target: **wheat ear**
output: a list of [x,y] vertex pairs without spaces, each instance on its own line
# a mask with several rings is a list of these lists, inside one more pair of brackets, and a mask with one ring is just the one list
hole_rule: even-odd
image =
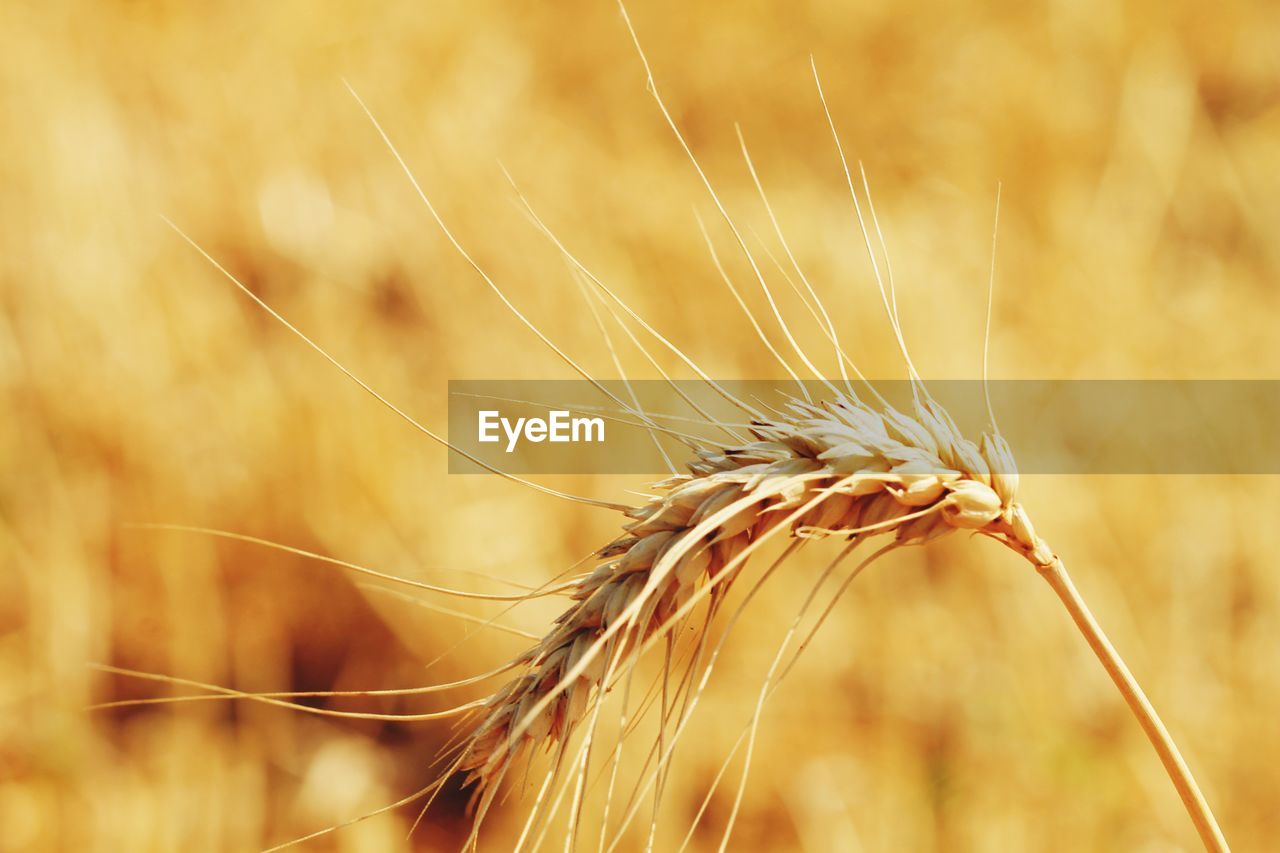
[[[444,774],[463,773],[481,805],[469,841],[474,843],[485,813],[512,766],[532,745],[559,746],[556,766],[538,794],[539,804],[560,770],[570,736],[612,683],[612,678],[654,644],[668,639],[696,604],[710,598],[713,609],[752,552],[783,531],[796,539],[841,535],[853,542],[892,531],[896,544],[920,544],[960,528],[994,537],[1025,556],[1054,589],[1153,743],[1208,850],[1228,850],[1218,824],[1162,722],[1072,584],[1061,561],[1035,533],[1016,496],[1018,478],[1009,449],[997,432],[978,445],[962,436],[946,412],[930,399],[905,349],[884,235],[875,227],[885,257],[886,287],[814,64],[814,74],[886,310],[912,379],[914,407],[911,417],[887,406],[877,411],[823,381],[836,397],[815,404],[801,382],[804,397],[772,419],[726,392],[580,264],[521,199],[534,220],[581,275],[672,351],[723,397],[753,417],[748,443],[699,452],[688,471],[656,485],[663,494],[636,508],[575,496],[532,483],[469,457],[491,472],[551,496],[621,511],[628,517],[625,534],[598,552],[602,562],[595,571],[568,586],[574,603],[540,642],[509,665],[522,673],[488,698],[416,719],[438,718],[475,710],[484,715]],[[531,323],[455,238],[379,124],[360,102],[447,239],[514,314],[577,373],[653,430],[658,429],[650,417],[607,391]],[[786,338],[807,369],[820,376],[785,324],[757,263],[662,101],[622,0],[621,12],[644,65],[649,89],[746,257]],[[176,232],[256,303],[386,407],[439,444],[449,443],[396,407],[258,297],[174,225]],[[845,357],[829,320],[820,324],[836,349],[846,385]],[[368,817],[439,791],[442,780]],[[275,696],[223,692],[278,704]],[[568,763],[586,769],[585,751]],[[282,846],[331,832],[337,825]],[[335,560],[353,571],[377,573]],[[760,332],[771,353],[783,358]]]
[[922,543],[956,529],[984,530],[1013,518],[1017,481],[1008,449],[1000,438],[985,437],[981,447],[963,437],[941,407],[926,399],[917,400],[912,417],[890,408],[876,411],[854,398],[843,396],[822,405],[792,400],[784,417],[752,424],[753,442],[742,446],[702,451],[686,473],[656,484],[662,495],[626,512],[625,534],[599,551],[601,566],[581,580],[570,594],[576,601],[541,642],[517,659],[523,671],[490,697],[455,766],[475,788],[481,820],[495,789],[517,759],[532,746],[564,744],[608,685],[606,673],[618,670],[671,632],[702,599],[721,597],[751,553],[776,534],[806,539],[838,534],[855,541],[883,532],[894,532],[899,543]]
[[498,787],[516,761],[532,747],[544,745],[561,749],[607,688],[612,674],[628,666],[646,649],[668,637],[701,599],[721,597],[751,553],[775,534],[803,538],[839,535],[854,541],[890,531],[901,544],[923,543],[960,528],[994,537],[1027,558],[1055,590],[1151,740],[1209,851],[1228,849],[1210,809],[1161,720],[1072,585],[1061,561],[1035,532],[1023,507],[1016,501],[1018,478],[1010,450],[999,436],[984,435],[980,446],[963,437],[947,413],[926,395],[916,400],[912,416],[888,407],[879,411],[845,395],[820,405],[793,399],[782,418],[752,424],[753,443],[701,453],[686,473],[656,484],[661,495],[626,512],[625,534],[599,551],[599,568],[579,580],[570,595],[577,602],[557,619],[554,629],[515,662],[523,671],[490,697],[451,771],[463,772],[479,804],[476,831]]

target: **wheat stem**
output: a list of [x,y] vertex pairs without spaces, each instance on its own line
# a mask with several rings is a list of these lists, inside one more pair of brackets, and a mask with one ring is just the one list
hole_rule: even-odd
[[1093,651],[1121,693],[1155,749],[1199,833],[1206,850],[1216,853],[1228,853],[1229,847],[1208,804],[1170,734],[1140,686],[1093,616],[1068,574],[1062,561],[1055,557],[1049,564],[1037,566],[1038,570],[1061,600]]

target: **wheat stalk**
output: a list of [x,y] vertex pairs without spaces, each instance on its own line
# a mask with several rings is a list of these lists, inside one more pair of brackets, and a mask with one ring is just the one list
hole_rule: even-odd
[[571,590],[576,603],[561,615],[552,631],[518,660],[524,671],[492,695],[452,770],[464,772],[480,803],[477,828],[498,786],[521,754],[541,745],[564,745],[600,699],[610,674],[626,666],[639,652],[670,634],[699,598],[722,595],[756,546],[780,531],[797,538],[843,535],[853,542],[882,533],[893,533],[895,545],[923,543],[962,528],[996,538],[1027,558],[1055,590],[1147,732],[1209,850],[1227,850],[1220,829],[1165,727],[1074,589],[1061,561],[1037,535],[1017,497],[1018,477],[1009,448],[999,435],[983,435],[981,446],[964,437],[938,403],[918,392],[911,417],[890,407],[876,410],[848,394],[818,405],[792,399],[784,417],[752,423],[752,443],[699,454],[689,472],[656,484],[662,495],[626,512],[625,534],[598,552],[602,563]]
[[[887,287],[815,67],[814,73],[885,309],[912,379],[913,401],[910,415],[893,408],[869,386],[879,406],[865,404],[853,391],[845,365],[866,381],[840,346],[834,325],[786,243],[743,142],[743,156],[795,275],[815,302],[810,309],[836,352],[844,390],[823,379],[830,396],[817,402],[754,317],[711,248],[716,267],[767,349],[799,385],[802,393],[772,417],[733,397],[611,291],[559,241],[516,188],[529,216],[564,255],[572,270],[669,349],[710,386],[749,415],[748,439],[717,446],[657,425],[653,417],[608,391],[525,317],[454,236],[381,126],[351,90],[448,240],[513,314],[566,363],[654,433],[678,437],[697,452],[687,471],[654,485],[659,494],[637,507],[577,497],[523,480],[470,456],[481,467],[545,494],[620,511],[625,515],[624,533],[597,553],[597,569],[552,591],[565,591],[574,602],[535,645],[506,666],[466,682],[515,669],[517,675],[486,698],[417,718],[430,719],[468,713],[480,716],[438,782],[370,816],[441,790],[445,780],[461,773],[478,807],[468,842],[473,844],[498,791],[516,763],[541,746],[558,754],[537,795],[516,848],[521,848],[541,822],[548,827],[569,786],[548,799],[575,733],[583,733],[578,751],[568,762],[574,785],[567,844],[574,844],[590,752],[604,694],[623,677],[629,691],[634,664],[649,648],[666,644],[656,765],[644,786],[656,785],[655,811],[661,796],[664,768],[720,650],[712,651],[695,692],[691,681],[676,689],[684,704],[667,695],[674,635],[704,601],[708,611],[688,674],[691,678],[705,651],[712,615],[752,554],[776,536],[792,542],[767,570],[766,578],[806,540],[840,535],[850,541],[822,579],[862,540],[888,533],[894,538],[851,573],[845,585],[869,562],[892,548],[925,543],[958,529],[994,538],[1026,558],[1056,593],[1145,730],[1209,851],[1229,849],[1211,811],[1164,725],[1074,587],[1061,560],[1036,533],[1017,496],[1018,475],[1010,449],[995,426],[977,443],[963,436],[949,415],[930,397],[907,353],[887,253],[863,172],[862,182],[888,280]],[[806,369],[821,376],[786,324],[757,263],[662,101],[625,7],[620,7],[646,72],[648,88],[748,261],[782,333]],[[390,402],[286,320],[179,230],[179,234],[249,297],[390,410],[440,445],[449,443]],[[753,739],[761,705],[775,686],[782,648],[761,691],[749,732]],[[246,694],[187,681],[220,694],[277,704],[289,694]],[[602,823],[602,849],[620,753],[618,743]],[[745,770],[720,849],[727,845],[746,780]],[[716,421],[689,401],[708,424],[736,437],[737,426]],[[363,573],[383,576],[366,568],[306,553]],[[639,806],[634,794],[619,834]],[[455,686],[447,685],[388,693],[426,692]],[[674,713],[678,722],[669,740],[666,726]],[[288,844],[331,832],[341,823]],[[511,600],[531,595],[476,597]],[[650,826],[649,847],[653,846],[656,816]]]

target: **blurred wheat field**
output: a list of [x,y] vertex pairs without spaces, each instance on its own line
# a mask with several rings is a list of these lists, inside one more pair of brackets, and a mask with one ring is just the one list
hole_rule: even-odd
[[[453,587],[499,588],[469,571],[539,585],[615,535],[616,515],[553,501],[495,478],[448,476],[445,455],[266,317],[164,225],[163,214],[393,402],[442,429],[448,378],[568,378],[569,370],[511,317],[442,236],[343,85],[345,77],[371,105],[461,240],[547,334],[604,376],[612,366],[563,261],[519,211],[499,160],[567,245],[715,376],[778,375],[724,289],[696,229],[696,208],[729,258],[730,238],[654,106],[614,3],[267,4],[214,7],[163,3],[0,6],[0,390],[0,850],[254,850],[381,807],[428,782],[448,724],[328,720],[260,706],[210,702],[89,712],[90,703],[170,695],[174,688],[91,671],[98,662],[258,691],[377,689],[462,678],[520,652],[525,640],[467,627],[294,556],[200,536],[135,529],[132,522],[170,522],[235,530]],[[992,374],[1002,378],[1274,378],[1279,374],[1280,8],[1264,3],[713,4],[651,2],[631,10],[673,114],[734,215],[764,234],[769,227],[737,148],[738,121],[790,241],[866,373],[890,379],[903,371],[861,244],[808,65],[813,54],[847,149],[866,163],[894,263],[908,344],[925,377],[979,376],[994,187],[1003,186]],[[1195,850],[1198,841],[1145,738],[1034,572],[990,543],[955,538],[894,556],[858,581],[766,713],[736,848],[809,850]],[[1275,477],[1028,477],[1025,500],[1173,731],[1237,850],[1267,850],[1280,835],[1280,590]],[[816,551],[790,567],[729,646],[673,774],[659,850],[676,846],[751,707],[763,670],[822,559]],[[451,850],[466,837],[465,794],[449,788],[411,837],[412,806],[341,831],[306,849]],[[644,484],[622,477],[570,477],[547,484],[612,500]],[[389,712],[431,710],[444,699],[332,700],[329,707]],[[514,807],[491,816],[483,846],[509,850],[521,825]],[[714,849],[733,791],[713,800],[695,849]],[[540,633],[557,613],[554,603],[521,606],[507,621]]]

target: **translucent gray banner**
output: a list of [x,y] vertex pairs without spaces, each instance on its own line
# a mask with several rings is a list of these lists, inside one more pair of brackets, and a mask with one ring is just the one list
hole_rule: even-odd
[[[485,468],[463,455],[468,454],[496,469],[515,474],[635,474],[657,476],[670,472],[663,453],[678,465],[693,456],[689,447],[671,434],[657,436],[634,413],[641,410],[665,428],[710,447],[733,447],[737,442],[717,424],[743,431],[749,417],[725,398],[727,394],[772,415],[806,393],[816,404],[836,397],[831,387],[820,381],[756,380],[715,380],[724,393],[703,381],[602,380],[603,391],[585,380],[461,380],[449,382],[449,440],[464,453],[450,452],[450,473],[485,473]],[[1280,381],[1262,380],[1018,380],[991,382],[990,393],[1001,431],[1013,449],[1020,472],[1039,474],[1280,474]],[[982,382],[970,380],[929,380],[928,392],[949,412],[965,436],[976,441],[989,423]],[[907,381],[876,381],[875,390],[905,414],[913,412],[911,388]],[[854,385],[860,399],[877,409],[882,406],[865,386]],[[830,384],[844,391],[841,380]]]

